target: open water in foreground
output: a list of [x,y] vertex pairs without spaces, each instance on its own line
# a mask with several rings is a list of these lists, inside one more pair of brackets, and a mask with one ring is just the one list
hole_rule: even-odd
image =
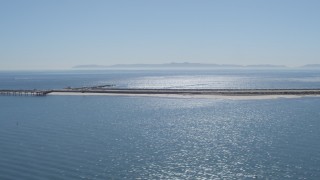
[[[253,179],[320,179],[320,98],[312,97],[289,99],[250,100],[185,99],[173,98],[103,96],[55,96],[37,97],[15,96],[0,96],[0,179],[140,179]],[[156,75],[144,72],[114,73],[73,73],[15,72],[2,72],[0,76],[0,86],[20,89],[32,86],[50,88],[59,88],[68,84],[72,86],[88,84],[94,82],[98,83],[113,82],[129,88],[134,81],[141,82],[139,86],[150,87],[151,79],[164,82],[168,79],[167,86],[179,86],[179,84],[170,82],[177,77],[184,84],[179,87],[196,86],[194,82],[180,79],[186,76],[173,73],[165,76],[160,71]],[[187,75],[189,79],[206,76],[202,83],[204,87],[213,86],[236,86],[251,87],[263,88],[281,85],[288,88],[304,86],[319,87],[319,72],[285,72],[257,73],[227,74],[219,73]],[[230,76],[242,79],[233,81]],[[260,76],[264,76],[260,84],[258,80]],[[227,79],[223,85],[223,76]],[[142,82],[149,82],[149,86]]]

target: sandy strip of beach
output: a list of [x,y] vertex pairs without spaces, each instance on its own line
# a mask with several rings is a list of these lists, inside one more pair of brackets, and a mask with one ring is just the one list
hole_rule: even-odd
[[71,92],[54,92],[47,94],[49,95],[74,96],[120,96],[141,97],[152,97],[173,98],[180,98],[201,99],[219,99],[240,100],[258,100],[269,99],[288,98],[292,98],[313,97],[320,97],[320,95],[218,95],[198,94],[139,94],[111,93],[91,93]]

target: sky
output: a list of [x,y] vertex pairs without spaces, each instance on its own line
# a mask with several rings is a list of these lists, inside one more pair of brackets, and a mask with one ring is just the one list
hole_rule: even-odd
[[67,69],[76,65],[93,64],[103,65],[144,63],[151,64],[178,62],[251,65],[256,64],[268,64],[294,66],[299,66],[305,64],[320,64],[320,0],[314,0],[174,0],[50,0],[0,0],[0,70],[37,69]]

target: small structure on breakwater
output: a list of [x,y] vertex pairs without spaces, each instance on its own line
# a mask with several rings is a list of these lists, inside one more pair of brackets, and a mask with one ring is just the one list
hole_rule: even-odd
[[44,96],[53,91],[49,90],[0,90],[0,95],[15,96]]

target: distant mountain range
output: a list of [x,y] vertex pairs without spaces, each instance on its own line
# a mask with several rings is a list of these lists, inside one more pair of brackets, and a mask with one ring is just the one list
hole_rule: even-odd
[[316,69],[320,68],[320,64],[308,64],[300,67],[303,68],[318,68]]
[[272,65],[268,64],[254,65],[246,65],[226,64],[215,64],[195,63],[190,63],[187,62],[183,63],[175,63],[155,64],[119,64],[107,66],[103,65],[97,65],[93,64],[87,65],[78,65],[73,67],[73,68],[80,69],[96,69],[113,68],[118,69],[125,68],[123,69],[132,68],[141,68],[145,69],[162,68],[185,68],[189,69],[200,68],[286,68],[286,66],[282,65]]

